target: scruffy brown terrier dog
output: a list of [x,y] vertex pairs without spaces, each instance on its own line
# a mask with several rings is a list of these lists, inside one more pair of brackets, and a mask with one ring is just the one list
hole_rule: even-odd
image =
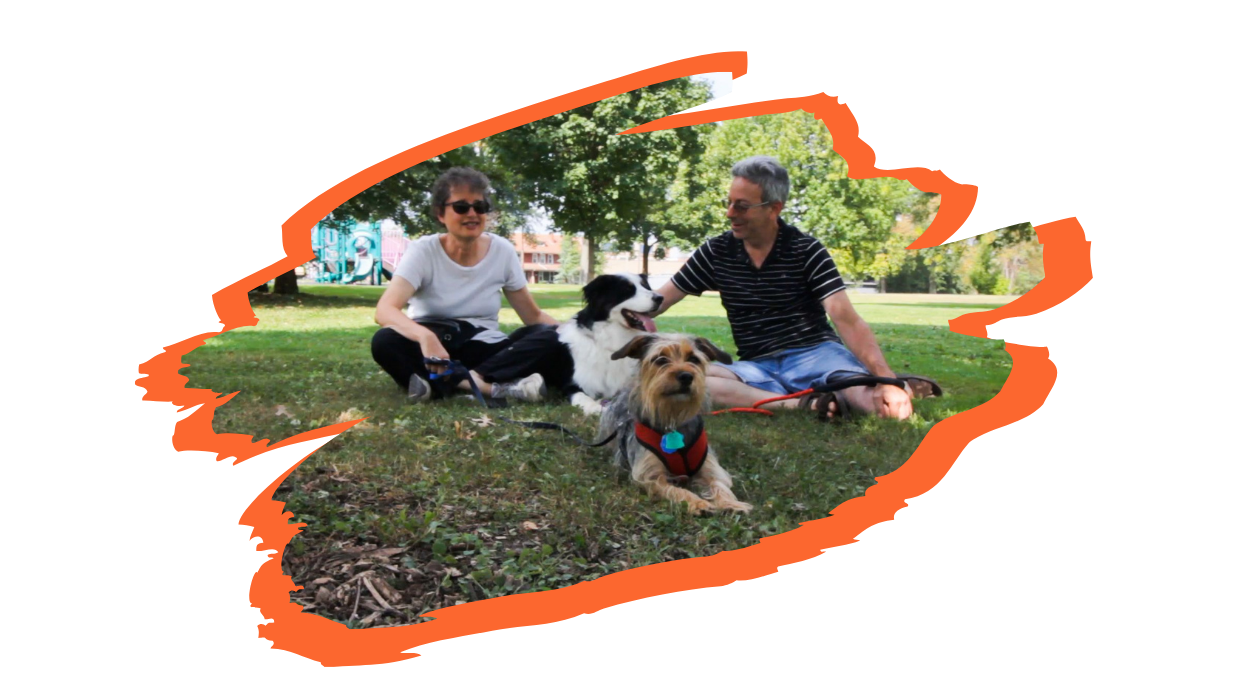
[[[618,434],[614,443],[618,467],[629,470],[632,480],[646,488],[651,495],[687,504],[691,512],[714,510],[750,511],[752,506],[737,499],[731,489],[732,480],[709,447],[703,423],[708,404],[705,382],[705,369],[712,360],[730,363],[732,358],[705,339],[687,335],[673,334],[640,336],[615,352],[611,359],[633,358],[639,360],[639,373],[631,386],[619,392],[602,414],[600,435]],[[693,481],[704,497],[680,487]]]

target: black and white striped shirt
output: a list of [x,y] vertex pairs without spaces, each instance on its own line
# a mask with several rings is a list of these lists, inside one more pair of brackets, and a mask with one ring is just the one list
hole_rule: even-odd
[[730,324],[740,360],[756,359],[782,350],[814,346],[823,342],[840,340],[827,318],[822,302],[827,297],[846,288],[828,251],[818,240],[801,232],[780,219],[777,239],[760,269],[754,267],[742,242],[729,231],[702,244],[672,279],[673,284],[684,293],[698,295],[706,291],[719,291]]

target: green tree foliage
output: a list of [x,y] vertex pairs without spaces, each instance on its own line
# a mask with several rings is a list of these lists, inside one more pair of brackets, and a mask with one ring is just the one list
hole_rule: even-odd
[[1003,279],[999,273],[992,245],[989,241],[977,241],[977,244],[972,246],[973,250],[966,279],[972,288],[979,294],[992,294],[999,293],[998,286],[999,280]]
[[1044,264],[1042,255],[1043,247],[1030,236],[1028,239],[998,247],[995,253],[997,262],[1007,283],[1009,294],[1024,294],[1044,278]]
[[447,169],[458,166],[475,168],[488,176],[492,188],[491,197],[496,209],[491,221],[490,229],[504,236],[525,228],[530,208],[519,192],[521,188],[520,178],[497,162],[482,142],[455,149],[389,177],[352,198],[332,212],[325,220],[331,223],[351,226],[355,223],[391,219],[401,226],[406,234],[413,237],[439,231],[439,226],[430,213],[432,187],[438,176]]
[[992,244],[998,249],[1010,248],[1030,243],[1036,244],[1036,235],[1031,223],[1025,222],[993,231],[994,237]]
[[[582,282],[581,238],[571,235],[563,235],[561,245],[560,264],[561,268],[558,274],[558,282],[570,284],[578,284]],[[605,265],[605,256],[597,253],[594,258],[593,277],[602,273]]]
[[923,250],[908,251],[901,267],[885,279],[885,288],[888,293],[933,293],[950,294],[965,293],[965,282],[960,272],[960,261],[964,248],[959,244],[951,244]]
[[521,195],[547,212],[556,227],[567,233],[584,233],[592,260],[603,242],[611,241],[618,250],[629,250],[643,241],[703,234],[672,223],[668,216],[670,197],[696,190],[685,183],[687,166],[698,163],[704,151],[703,135],[713,127],[709,125],[618,136],[623,131],[706,102],[711,94],[707,84],[687,78],[656,84],[524,125],[487,139],[487,150],[496,161],[520,178]]
[[568,284],[575,284],[581,282],[581,270],[580,247],[575,237],[571,235],[564,235],[561,242],[560,265],[558,276],[558,281]]
[[902,268],[886,279],[886,291],[900,293],[947,293],[1024,294],[1044,278],[1041,245],[1032,240],[1012,244],[1003,237],[1001,230],[926,250],[910,251]]
[[849,179],[847,162],[833,150],[832,138],[825,125],[811,114],[799,110],[788,114],[767,115],[722,122],[707,140],[707,149],[698,170],[703,197],[675,208],[675,214],[692,228],[703,228],[711,237],[729,228],[720,203],[726,196],[730,181],[730,168],[738,161],[753,155],[774,155],[789,172],[793,188],[782,215],[788,223],[821,240],[831,251],[843,276],[862,279],[889,275],[901,266],[907,242],[891,234],[897,214],[909,211],[926,196],[907,183],[893,178]]
[[[887,291],[913,293],[968,293],[1023,294],[1037,284],[1044,276],[1041,245],[1036,241],[1035,232],[1030,224],[1025,223],[1003,228],[966,240],[922,250],[908,251],[902,268],[885,279]],[[934,218],[940,198],[932,194],[929,198],[912,208],[910,218],[903,221],[901,234],[909,241],[919,236]]]

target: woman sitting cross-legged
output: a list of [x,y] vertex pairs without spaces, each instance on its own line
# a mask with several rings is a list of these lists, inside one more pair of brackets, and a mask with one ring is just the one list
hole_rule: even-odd
[[[443,172],[433,187],[432,212],[447,232],[423,237],[408,246],[376,308],[375,321],[382,327],[372,339],[372,357],[408,394],[410,401],[425,401],[448,396],[456,390],[472,391],[466,379],[457,385],[430,379],[430,372],[441,375],[448,368],[441,364],[427,363],[425,359],[456,360],[466,367],[483,395],[537,402],[544,397],[545,386],[541,375],[534,374],[508,385],[491,384],[475,371],[479,364],[511,345],[513,339],[537,324],[557,325],[555,320],[539,309],[527,288],[523,269],[512,242],[485,231],[490,205],[487,196],[491,184],[484,174],[472,169],[459,167]],[[498,329],[501,290],[526,326],[509,337]]]

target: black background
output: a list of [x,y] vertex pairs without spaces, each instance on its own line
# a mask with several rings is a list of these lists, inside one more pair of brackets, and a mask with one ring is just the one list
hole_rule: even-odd
[[[744,657],[797,675],[805,656],[864,666],[864,657],[944,650],[977,632],[999,645],[1057,619],[1080,566],[1079,548],[1092,502],[1052,476],[1060,466],[1080,462],[1081,440],[1056,438],[1068,427],[1068,406],[1082,393],[1082,339],[1090,334],[1090,286],[1056,310],[994,326],[989,335],[1022,344],[1050,346],[1059,376],[1045,407],[1019,423],[975,440],[938,486],[850,545],[753,581],[627,604],[564,622],[437,642],[401,669],[452,669],[458,660],[493,664],[497,675],[539,669],[615,669],[621,678],[662,635],[721,657],[723,672],[738,672]],[[161,276],[122,279],[151,309],[151,321],[134,330],[136,365],[186,337],[221,329],[209,298],[212,293],[282,257],[280,224],[310,199],[370,165],[436,136],[543,99],[711,49],[676,52],[624,52],[614,58],[573,59],[573,52],[530,52],[529,61],[490,51],[482,62],[463,54],[445,63],[433,58],[390,74],[379,65],[340,69],[276,61],[188,69],[180,81],[133,95],[152,107],[128,122],[132,139],[112,142],[119,159],[143,171],[126,194],[168,222],[133,259],[148,259]],[[880,167],[926,166],[979,189],[978,204],[956,239],[1012,224],[1078,217],[1091,240],[1099,230],[1087,173],[1094,131],[1111,107],[1081,97],[1041,73],[1006,79],[969,67],[927,70],[921,65],[886,63],[885,74],[838,53],[751,49],[747,76],[735,80],[735,93],[712,106],[827,92],[851,107]],[[169,442],[176,416],[170,404],[141,403],[142,451],[166,483],[161,493],[177,513],[180,586],[166,591],[164,604],[182,620],[173,650],[186,661],[318,669],[318,663],[270,648],[254,627],[263,619],[248,603],[248,584],[263,558],[237,521],[253,496],[316,444],[289,447],[235,466],[208,453],[175,453]]]

